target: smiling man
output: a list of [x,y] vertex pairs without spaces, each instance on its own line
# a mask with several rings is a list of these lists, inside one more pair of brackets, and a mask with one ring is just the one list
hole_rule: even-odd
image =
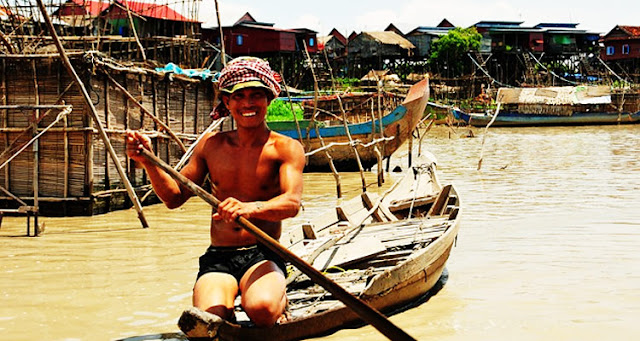
[[[210,246],[199,261],[200,267],[193,292],[193,306],[227,319],[233,319],[234,298],[241,293],[242,308],[257,326],[271,326],[283,316],[286,304],[285,263],[281,258],[256,241],[255,237],[235,222],[239,215],[247,218],[276,240],[281,236],[281,221],[298,213],[301,204],[302,188],[302,173],[305,161],[303,148],[298,141],[269,130],[265,121],[268,105],[280,92],[280,75],[273,71],[267,62],[258,58],[244,57],[233,60],[222,70],[218,79],[222,102],[214,109],[213,117],[219,117],[231,114],[238,128],[230,132],[211,133],[203,137],[196,147],[188,163],[180,172],[197,184],[203,184],[207,173],[216,189],[215,195],[222,201],[212,216],[210,231]],[[145,167],[157,196],[170,208],[180,207],[193,194],[140,154],[142,148],[150,149],[150,139],[136,131],[128,131],[126,138],[128,155]]]

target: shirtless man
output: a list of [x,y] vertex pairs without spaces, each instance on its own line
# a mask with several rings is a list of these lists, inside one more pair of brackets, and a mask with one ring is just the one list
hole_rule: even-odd
[[[210,230],[211,245],[199,260],[200,268],[193,292],[193,306],[226,319],[233,319],[234,299],[240,292],[243,309],[257,326],[272,326],[282,316],[287,302],[285,288],[286,266],[281,258],[256,241],[255,237],[236,223],[236,218],[244,216],[276,240],[281,236],[281,220],[296,215],[300,209],[302,192],[302,174],[305,160],[303,148],[298,141],[269,130],[265,121],[268,104],[280,93],[279,75],[271,70],[267,62],[256,58],[245,57],[234,60],[221,71],[219,81],[222,96],[220,105],[214,110],[214,116],[232,115],[237,125],[235,131],[207,134],[197,145],[189,162],[180,172],[197,184],[203,184],[207,173],[216,189],[215,194],[221,201],[217,211],[213,213]],[[169,209],[179,207],[191,197],[192,193],[140,154],[142,148],[150,149],[150,139],[137,131],[128,131],[126,137],[127,155],[144,166],[156,193]]]

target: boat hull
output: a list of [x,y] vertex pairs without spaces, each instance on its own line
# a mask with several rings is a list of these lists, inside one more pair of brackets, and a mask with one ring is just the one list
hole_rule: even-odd
[[[289,137],[302,141],[307,153],[307,161],[304,172],[324,172],[331,171],[331,160],[338,171],[359,171],[358,156],[364,169],[369,169],[381,159],[390,157],[410,136],[421,120],[428,101],[429,91],[428,80],[426,79],[412,86],[412,87],[402,103],[392,111],[383,116],[381,120],[371,120],[360,123],[348,124],[348,133],[343,123],[332,122],[328,127],[321,122],[317,128],[305,121],[301,122],[300,135],[294,122],[280,122],[268,123],[271,129]],[[357,155],[349,142],[349,133],[353,141],[359,141],[356,145]],[[370,145],[371,142],[382,137],[386,139],[374,145]],[[379,131],[382,124],[382,136]]]
[[[267,340],[279,341],[294,340],[330,333],[346,326],[362,323],[358,315],[344,305],[342,307],[309,317],[268,329],[250,328],[241,328],[236,325],[224,323],[217,332],[221,340],[246,340],[250,341]],[[384,313],[394,309],[403,307],[425,295],[432,289],[440,278],[444,270],[446,261],[452,247],[453,239],[450,244],[443,244],[445,250],[431,263],[415,272],[402,283],[395,281],[391,283],[385,293],[380,293],[376,295],[367,297],[361,297],[362,300],[372,307]],[[426,252],[416,259],[416,263],[425,262],[425,258],[432,256],[430,252]]]
[[[591,125],[630,124],[640,123],[640,112],[632,113],[623,113],[611,112],[607,113],[585,112],[576,112],[571,115],[556,115],[534,114],[501,111],[491,126],[497,127],[530,126],[568,126]],[[470,125],[478,127],[485,127],[492,120],[493,116],[487,114],[465,113],[456,109],[455,115]]]

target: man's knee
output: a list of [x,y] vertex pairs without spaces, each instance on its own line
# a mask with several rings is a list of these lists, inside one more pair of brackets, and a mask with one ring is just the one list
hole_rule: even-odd
[[254,295],[245,298],[242,303],[243,308],[251,320],[258,326],[265,327],[274,325],[283,313],[285,308],[286,298],[280,295],[272,295],[271,293],[267,293],[263,291],[262,294]]
[[282,314],[284,309],[281,306],[281,304],[274,302],[267,302],[264,301],[260,302],[252,302],[243,307],[245,311],[251,320],[259,327],[266,327],[273,326]]

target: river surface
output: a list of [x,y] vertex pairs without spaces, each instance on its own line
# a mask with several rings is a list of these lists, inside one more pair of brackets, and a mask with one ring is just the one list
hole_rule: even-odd
[[[441,183],[453,182],[462,200],[460,236],[447,264],[448,277],[441,289],[419,306],[390,317],[395,324],[420,340],[637,340],[640,330],[640,125],[622,126],[524,128],[491,128],[483,140],[484,129],[473,129],[475,138],[466,138],[469,128],[434,127],[425,137],[420,148],[438,157]],[[191,290],[197,270],[197,258],[208,246],[209,207],[195,197],[181,208],[171,211],[160,204],[144,207],[151,228],[143,229],[133,209],[91,217],[54,218],[40,217],[46,228],[43,237],[25,237],[25,217],[4,217],[0,231],[0,340],[181,340],[176,321],[182,310],[190,304]],[[304,211],[285,226],[293,225],[336,203],[334,178],[329,174],[305,174]],[[318,340],[384,340],[383,336],[370,326],[342,330]],[[361,182],[359,173],[341,173],[345,198],[359,194]],[[397,152],[391,164],[406,167],[407,149]],[[375,182],[375,173],[366,173],[367,184]],[[385,186],[399,175],[389,172]],[[413,155],[419,151],[416,139]],[[482,168],[477,169],[482,154]]]

